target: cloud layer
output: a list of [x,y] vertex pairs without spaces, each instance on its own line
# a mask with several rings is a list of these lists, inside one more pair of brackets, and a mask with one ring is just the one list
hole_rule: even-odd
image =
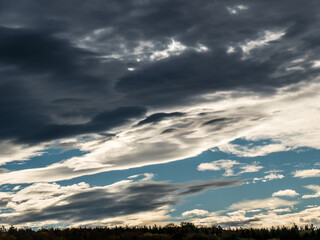
[[[36,226],[41,226],[58,223],[71,224],[94,224],[98,222],[102,223],[106,221],[113,225],[126,224],[133,225],[147,223],[151,224],[154,219],[140,218],[141,213],[151,214],[152,212],[159,214],[158,218],[164,220],[169,217],[168,213],[169,207],[177,204],[182,198],[212,189],[224,187],[238,186],[241,182],[236,180],[228,181],[219,181],[213,180],[205,182],[201,182],[184,184],[178,184],[163,182],[156,182],[152,180],[153,174],[145,174],[141,180],[136,180],[137,176],[133,176],[128,179],[113,183],[113,184],[101,187],[92,187],[83,182],[74,185],[64,186],[54,183],[36,183],[22,189],[16,188],[14,192],[1,193],[1,208],[9,209],[9,213],[2,213],[0,217],[0,222],[5,225],[10,224],[25,226],[35,225]],[[136,218],[135,221],[129,222],[130,218]],[[119,217],[123,219],[122,222],[118,222]],[[126,216],[129,219],[125,221]]]
[[[253,177],[247,183],[264,183],[285,178],[283,173],[270,172],[261,177],[260,170],[267,165],[257,161],[246,164],[234,159],[238,157],[253,158],[277,152],[305,148],[320,149],[320,86],[319,33],[320,21],[318,11],[320,4],[317,0],[304,2],[296,0],[271,1],[244,0],[240,4],[230,0],[218,1],[164,0],[160,1],[138,0],[109,1],[93,0],[89,2],[69,1],[41,1],[37,0],[8,2],[0,0],[0,185],[11,184],[30,184],[2,194],[1,204],[14,211],[0,214],[0,219],[6,219],[14,225],[36,221],[51,224],[72,219],[71,223],[126,223],[125,216],[136,224],[143,211],[153,221],[161,221],[167,218],[167,206],[172,206],[181,198],[213,188],[236,185],[238,181],[230,182],[225,180],[186,185],[151,181],[138,182],[131,179],[118,183],[119,189],[109,196],[112,186],[94,187],[81,183],[70,186],[63,186],[56,182],[107,172],[118,171],[171,162],[197,156],[207,150],[220,151],[232,155],[229,159],[207,160],[198,164],[199,174],[207,174],[206,170],[223,171],[223,177],[232,177],[250,173]],[[234,226],[242,224],[258,224],[274,216],[281,221],[289,205],[298,203],[281,198],[296,197],[298,193],[288,187],[274,190],[272,198],[235,203],[228,209],[236,212],[227,214],[220,222]],[[298,181],[320,177],[320,169],[303,165],[306,160],[302,160],[302,165],[289,176]],[[56,148],[67,150],[76,149],[80,154],[29,165],[24,163],[47,158],[47,153]],[[271,205],[268,211],[248,218],[249,205],[259,205],[258,202]],[[305,201],[318,197],[318,186],[307,182],[305,190],[312,190],[314,195],[299,193]],[[299,213],[287,213],[294,219],[298,219],[300,223],[312,221],[298,214],[308,214],[312,210],[306,209]],[[212,216],[203,209],[187,210],[184,216]],[[88,205],[88,195],[93,195],[92,206]],[[141,206],[141,202],[150,202],[149,206]],[[109,218],[102,219],[102,214],[109,214]],[[102,202],[109,203],[100,209]],[[175,192],[172,200],[169,192]],[[74,212],[82,213],[74,218]],[[150,193],[146,201],[147,189]]]

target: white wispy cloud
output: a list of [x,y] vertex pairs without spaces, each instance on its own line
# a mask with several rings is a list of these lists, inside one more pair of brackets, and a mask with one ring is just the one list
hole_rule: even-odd
[[[223,159],[221,160],[214,161],[210,163],[202,163],[196,168],[200,171],[205,171],[209,170],[214,171],[224,170],[225,171],[223,175],[226,176],[232,176],[239,175],[245,173],[249,173],[261,171],[260,170],[264,167],[256,165],[259,164],[255,162],[252,164],[244,164],[234,160]],[[234,169],[236,165],[241,170],[236,173],[234,173]]]
[[315,192],[314,194],[310,195],[303,195],[302,198],[305,199],[312,198],[316,198],[320,197],[320,186],[318,185],[308,185],[304,187],[310,190]]
[[273,193],[272,196],[275,197],[279,197],[283,196],[294,197],[300,195],[297,192],[291,189],[287,189],[285,190],[281,190]]
[[[134,60],[138,62],[146,61],[148,62],[153,61],[157,61],[168,58],[173,56],[177,56],[181,54],[187,50],[198,52],[205,52],[210,51],[208,47],[200,43],[194,46],[187,46],[178,41],[173,38],[171,38],[170,42],[164,45],[159,42],[155,41],[140,41],[137,46],[133,47],[129,45],[127,45],[120,39],[119,43],[119,47],[116,51],[111,54],[105,55],[100,56],[99,58],[106,59],[116,59],[120,60],[129,59]],[[85,49],[96,52],[101,53],[103,45],[97,45],[97,39],[102,36],[106,36],[112,31],[109,27],[105,29],[99,29],[94,31],[81,39],[76,40],[78,46]],[[128,68],[129,72],[135,70],[134,68]]]
[[253,49],[259,48],[267,45],[271,42],[279,39],[285,35],[285,31],[283,30],[279,31],[264,31],[261,37],[255,40],[249,40],[241,44],[239,44],[240,47],[245,56],[249,54]]
[[226,144],[225,144],[218,147],[219,150],[224,152],[234,154],[240,157],[251,157],[264,156],[274,152],[286,151],[290,150],[290,147],[285,146],[282,144],[269,144],[261,146],[252,146],[240,145],[230,143]]
[[298,201],[291,201],[273,197],[271,198],[264,199],[252,200],[243,201],[236,203],[232,204],[229,208],[231,210],[239,209],[243,210],[262,209],[276,209],[280,207],[287,207],[295,205],[299,203]]
[[316,177],[320,177],[320,169],[307,169],[305,170],[296,170],[293,174],[294,177],[299,178],[307,178]]
[[172,39],[171,43],[166,47],[168,48],[161,51],[156,51],[151,54],[150,59],[153,60],[159,60],[170,57],[170,56],[175,55],[179,55],[184,51],[188,48],[187,47],[181,43]]

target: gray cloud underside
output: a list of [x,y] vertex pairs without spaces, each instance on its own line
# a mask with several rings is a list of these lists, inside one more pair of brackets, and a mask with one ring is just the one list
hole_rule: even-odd
[[[57,203],[40,210],[36,209],[27,209],[12,216],[0,217],[0,222],[4,222],[7,224],[23,224],[42,221],[55,220],[72,223],[86,221],[117,217],[149,211],[155,210],[165,206],[171,206],[177,204],[180,200],[180,198],[188,196],[211,189],[236,186],[242,183],[238,180],[225,181],[221,180],[210,180],[212,181],[186,184],[178,184],[161,182],[147,181],[129,182],[125,184],[120,191],[111,191],[106,187],[97,187],[81,190],[62,199]],[[7,199],[2,205],[9,202],[19,205],[19,202],[15,202],[15,199]],[[59,192],[55,195],[59,197]],[[47,192],[44,188],[42,191]],[[48,188],[48,193],[51,191]]]
[[[162,115],[153,115],[145,119],[145,109],[161,108],[197,103],[197,96],[204,93],[213,93],[220,90],[248,90],[263,94],[271,94],[278,88],[302,81],[308,81],[319,73],[318,69],[312,68],[312,63],[319,55],[319,35],[313,30],[319,28],[319,1],[245,1],[241,3],[249,8],[238,14],[230,14],[226,8],[234,6],[233,1],[113,1],[102,1],[96,0],[85,3],[76,1],[30,1],[0,2],[0,79],[0,135],[3,140],[9,139],[29,144],[33,144],[82,134],[102,132],[127,123],[133,118],[140,118],[140,124],[159,121]],[[186,50],[179,54],[157,61],[146,60],[152,52],[164,50],[171,38],[188,47],[204,44],[210,51],[202,52]],[[250,57],[244,60],[239,44],[256,39],[266,30],[286,32],[282,38],[260,48],[251,50]],[[306,71],[285,71],[292,61],[299,58],[308,58],[301,65]],[[146,42],[153,43],[153,48],[147,47],[134,51]],[[232,55],[226,52],[227,46],[234,46],[236,50]],[[127,70],[128,67],[137,69],[131,72]],[[142,61],[137,63],[136,59],[141,57]]]

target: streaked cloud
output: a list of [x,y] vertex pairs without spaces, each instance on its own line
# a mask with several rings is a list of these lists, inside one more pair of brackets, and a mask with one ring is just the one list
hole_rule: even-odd
[[[0,201],[3,209],[11,209],[10,213],[0,213],[0,222],[5,225],[10,224],[21,226],[41,226],[63,222],[69,224],[75,224],[79,225],[86,224],[108,223],[113,225],[126,224],[133,225],[147,223],[149,224],[156,219],[161,220],[169,219],[169,207],[174,205],[180,202],[181,198],[209,190],[224,187],[230,187],[239,185],[241,181],[218,181],[214,180],[203,182],[199,182],[184,184],[178,184],[163,182],[156,182],[152,180],[153,174],[147,173],[139,180],[133,180],[139,176],[132,176],[127,179],[119,181],[109,185],[98,187],[99,186],[92,187],[88,184],[83,182],[76,184],[65,186],[60,185],[56,183],[36,183],[28,186],[22,189],[16,188],[14,192],[10,192],[2,193]],[[159,215],[157,216],[152,215],[151,211]],[[144,213],[145,217],[141,218]],[[123,220],[127,217],[128,220]]]

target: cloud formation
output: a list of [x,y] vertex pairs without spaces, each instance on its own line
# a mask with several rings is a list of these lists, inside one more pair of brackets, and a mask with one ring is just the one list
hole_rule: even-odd
[[210,213],[208,217],[198,218],[193,218],[189,220],[196,224],[201,224],[210,226],[212,223],[220,225],[224,227],[249,227],[262,228],[260,227],[284,226],[284,225],[289,227],[294,224],[301,225],[319,224],[318,220],[320,213],[320,208],[317,206],[312,206],[314,207],[307,208],[301,211],[292,213],[292,209],[288,208],[284,208],[274,209],[273,211],[263,212],[264,213],[258,212],[254,213],[253,216],[247,214],[251,212],[243,211],[238,211],[232,212],[227,215],[221,215],[214,213]]
[[[10,192],[2,193],[1,198],[1,204],[3,209],[10,209],[10,213],[1,213],[0,220],[1,224],[28,225],[42,226],[44,225],[57,223],[76,224],[81,225],[96,222],[101,222],[114,220],[113,224],[127,224],[134,225],[139,218],[141,214],[155,212],[160,214],[159,219],[164,218],[161,220],[168,218],[168,208],[178,203],[182,197],[193,195],[207,190],[225,187],[230,187],[239,185],[240,181],[235,180],[231,181],[219,181],[213,180],[205,182],[182,184],[178,184],[163,182],[156,182],[151,180],[153,174],[145,174],[141,180],[133,180],[138,176],[133,176],[128,179],[117,182],[110,185],[99,187],[92,187],[88,184],[83,182],[67,186],[63,186],[56,183],[36,183],[22,189],[14,188],[15,192]],[[136,215],[135,221],[123,221],[120,223],[115,220],[119,218],[133,217]],[[145,216],[139,223],[147,222],[151,223],[153,219],[147,219]]]
[[[94,218],[107,211],[111,218],[98,221],[105,223],[126,223],[125,218],[137,223],[142,211],[153,221],[163,221],[167,215],[165,206],[176,204],[175,200],[160,197],[160,193],[167,197],[170,189],[178,199],[213,188],[239,184],[225,180],[187,185],[161,183],[126,180],[129,185],[114,193],[113,197],[105,196],[113,187],[91,187],[83,183],[64,187],[55,182],[106,172],[129,169],[181,160],[199,155],[204,151],[218,149],[233,156],[249,158],[302,148],[320,149],[320,120],[319,37],[315,29],[319,29],[319,0],[285,0],[278,2],[257,0],[244,0],[240,4],[230,0],[220,1],[164,0],[160,1],[138,0],[107,1],[95,0],[84,2],[59,0],[42,2],[38,0],[8,2],[0,0],[0,185],[28,183],[32,185],[2,195],[2,205],[10,205],[19,212],[5,214],[12,223],[25,223],[34,218],[50,224],[72,218],[74,222],[95,224]],[[285,218],[278,215],[291,202],[273,197],[260,202],[276,206],[266,214],[248,217],[238,209],[221,221],[227,225],[258,224],[275,215],[279,222]],[[262,170],[260,163],[244,164],[240,161],[228,159],[199,164],[198,170],[223,171],[225,178]],[[31,167],[23,163],[53,148],[74,149],[83,154]],[[309,166],[309,169],[297,169],[293,174],[297,181],[320,176],[320,170]],[[253,182],[284,179],[284,174],[270,172],[263,176],[253,176]],[[140,199],[133,192],[146,195],[146,188],[150,190],[150,205],[145,207],[138,204]],[[297,213],[289,216],[301,223],[312,220]],[[96,198],[91,207],[85,208],[89,193]],[[283,192],[275,192],[273,196],[296,195],[288,189]],[[234,143],[235,138],[245,140],[245,144]],[[33,200],[36,196],[43,205],[43,209]],[[108,202],[100,212],[96,207]],[[308,189],[317,192],[314,185],[308,185]],[[318,211],[315,206],[315,213],[310,215],[316,219]],[[305,200],[318,195],[304,195]],[[72,216],[77,211],[81,213],[78,218]],[[300,213],[308,214],[312,211],[307,209]],[[130,207],[135,199],[136,209]],[[161,198],[159,203],[152,196]],[[22,164],[16,169],[13,164]],[[247,207],[243,201],[239,206]]]

